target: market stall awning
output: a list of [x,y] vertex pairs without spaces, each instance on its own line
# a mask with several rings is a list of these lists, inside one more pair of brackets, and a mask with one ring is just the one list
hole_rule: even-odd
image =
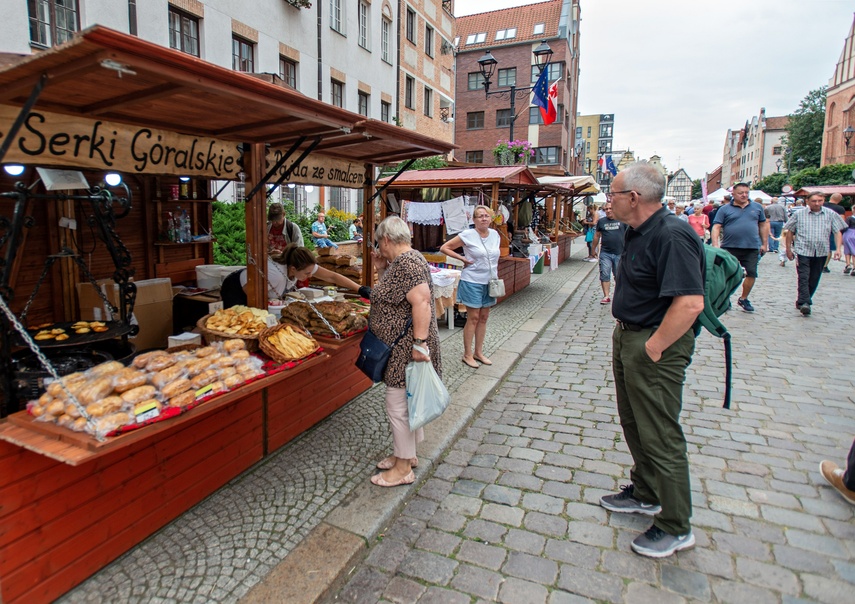
[[288,148],[307,136],[297,149],[306,149],[318,136],[321,140],[314,152],[335,158],[362,163],[391,164],[407,159],[448,153],[455,146],[391,124],[363,116],[308,97],[297,91],[275,83],[276,78],[242,73],[206,62],[196,57],[100,26],[94,26],[79,33],[69,42],[0,67],[0,103],[21,108],[42,78],[45,85],[35,105],[37,110],[227,141],[268,144],[275,147]]
[[[395,188],[420,188],[469,187],[498,184],[503,185],[538,185],[538,180],[525,165],[514,165],[510,166],[454,167],[407,171],[398,176],[391,186]],[[390,178],[384,178],[377,181],[381,186]]]
[[543,176],[537,180],[542,184],[547,185],[551,185],[564,192],[572,193],[574,195],[595,195],[599,193],[600,189],[593,176],[587,175],[579,176]]
[[855,195],[855,184],[849,185],[835,185],[817,186],[803,187],[791,195],[798,197],[806,197],[815,193],[820,193],[826,195],[832,195],[836,193],[843,195]]

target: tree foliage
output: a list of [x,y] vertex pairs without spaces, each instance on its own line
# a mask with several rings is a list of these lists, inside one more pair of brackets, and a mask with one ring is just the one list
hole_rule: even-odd
[[[783,186],[789,183],[795,192],[804,187],[834,185],[844,185],[853,183],[852,173],[855,168],[855,163],[850,164],[833,164],[824,166],[820,168],[810,167],[793,173],[788,180],[786,173],[778,173],[772,174],[752,185],[752,189],[761,190],[772,196],[781,195]],[[844,198],[843,206],[848,208],[852,204],[850,199]]]
[[[407,170],[413,170],[436,169],[447,167],[448,163],[445,157],[441,155],[437,155],[416,159],[415,161]],[[404,166],[405,162],[401,162],[393,167],[385,167],[381,172],[381,177],[387,177],[399,171]]]
[[821,152],[826,99],[826,85],[809,92],[800,103],[798,109],[793,113],[789,115],[789,122],[787,128],[787,134],[783,142],[791,156],[791,162],[795,164],[795,159],[802,157],[805,161],[805,167],[819,167],[821,162]]
[[701,181],[700,179],[696,179],[692,181],[691,199],[698,199],[702,197],[702,192]]

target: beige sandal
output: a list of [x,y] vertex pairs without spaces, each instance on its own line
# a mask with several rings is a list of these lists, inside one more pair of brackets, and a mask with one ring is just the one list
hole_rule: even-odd
[[[389,470],[394,467],[396,456],[390,456],[377,463],[376,468],[382,470]],[[418,467],[418,458],[414,457],[409,460],[412,469]]]

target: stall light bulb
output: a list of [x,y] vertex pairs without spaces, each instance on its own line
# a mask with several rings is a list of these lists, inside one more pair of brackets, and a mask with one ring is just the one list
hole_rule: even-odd
[[19,176],[25,171],[25,166],[18,164],[7,164],[3,166],[6,173],[12,176]]
[[122,182],[122,178],[120,174],[116,173],[109,173],[105,175],[105,181],[107,185],[112,186],[118,186]]
[[294,189],[296,185],[294,183],[290,183],[286,186],[291,189]]
[[314,188],[315,187],[311,185],[307,185],[305,188],[306,192],[309,193],[313,192]]
[[190,181],[190,177],[188,176],[180,176],[179,179],[182,182],[188,182]]

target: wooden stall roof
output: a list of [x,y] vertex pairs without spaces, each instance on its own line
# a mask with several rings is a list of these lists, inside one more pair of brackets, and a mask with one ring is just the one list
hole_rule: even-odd
[[849,185],[838,185],[812,186],[804,187],[791,194],[797,197],[807,197],[812,194],[819,193],[826,195],[831,195],[839,192],[842,195],[855,195],[855,184],[851,184]]
[[[467,186],[488,185],[498,184],[507,186],[538,185],[538,180],[525,165],[514,165],[512,166],[455,167],[420,170],[413,170],[402,173],[392,184],[389,188],[413,188]],[[389,178],[383,178],[378,181],[379,186],[384,184]]]
[[583,195],[596,195],[600,190],[594,178],[589,175],[583,175],[581,176],[566,176],[562,177],[544,176],[538,179],[542,185],[550,185],[562,192],[568,193],[576,196]]
[[80,32],[69,42],[0,67],[0,103],[22,107],[41,76],[46,75],[46,84],[36,104],[42,110],[226,140],[288,147],[302,136],[323,138],[314,152],[359,163],[389,164],[408,159],[448,153],[455,146],[400,127],[360,115],[308,97],[295,90],[267,81],[263,78],[218,66],[182,52],[165,47],[97,25]]

